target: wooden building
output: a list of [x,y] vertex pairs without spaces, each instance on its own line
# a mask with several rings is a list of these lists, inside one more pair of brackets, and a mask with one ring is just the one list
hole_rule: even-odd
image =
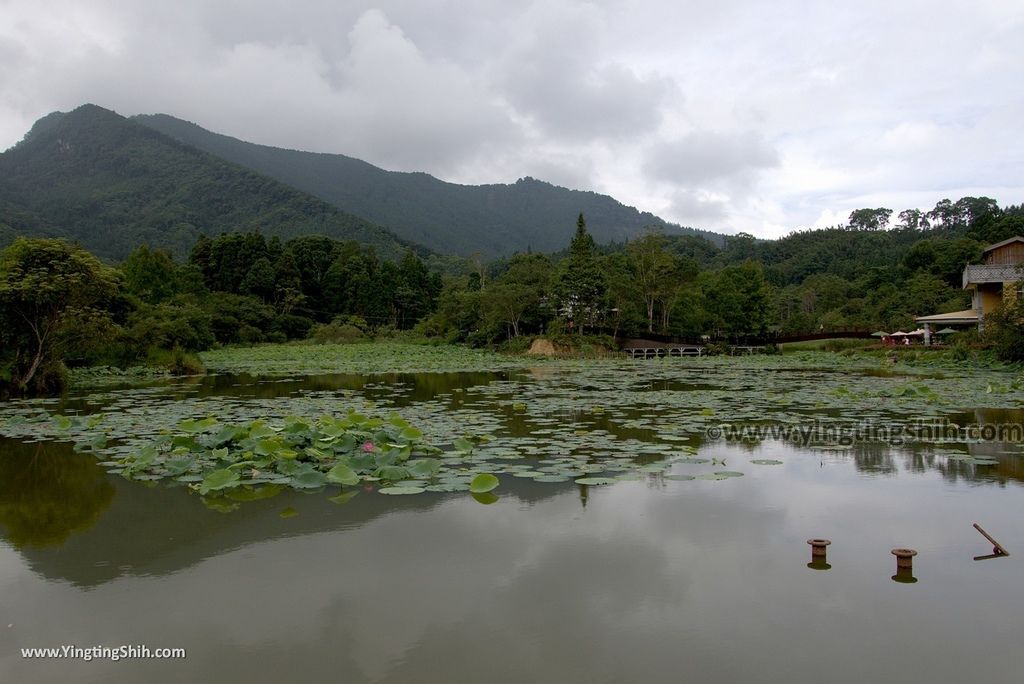
[[1024,296],[1024,237],[1016,236],[989,246],[983,253],[983,264],[966,265],[963,275],[963,287],[972,291],[972,308],[963,311],[919,317],[915,319],[926,330],[925,343],[930,344],[932,326],[973,325],[983,330],[985,316],[991,313],[1001,304]]

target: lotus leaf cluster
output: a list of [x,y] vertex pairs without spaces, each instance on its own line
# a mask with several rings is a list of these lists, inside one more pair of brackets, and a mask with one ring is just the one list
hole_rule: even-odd
[[260,419],[243,425],[222,424],[214,418],[181,421],[176,432],[162,436],[150,445],[132,452],[118,460],[103,463],[112,471],[134,479],[171,479],[189,484],[202,495],[246,485],[283,485],[299,489],[317,489],[330,484],[353,486],[365,481],[382,483],[381,493],[395,493],[395,487],[415,488],[407,483],[436,479],[442,468],[442,461],[436,457],[442,450],[423,443],[421,432],[396,414],[385,420],[351,412],[342,417],[324,416],[314,421],[292,416],[277,426]]

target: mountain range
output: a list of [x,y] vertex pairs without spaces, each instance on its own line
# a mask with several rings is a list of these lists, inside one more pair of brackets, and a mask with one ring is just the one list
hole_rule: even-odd
[[0,246],[20,235],[67,237],[105,258],[119,260],[139,244],[165,248],[182,258],[200,234],[211,236],[230,231],[254,231],[285,239],[308,233],[372,245],[382,257],[394,258],[410,248],[422,255],[434,253],[496,257],[529,250],[550,252],[565,248],[575,228],[576,216],[582,211],[597,242],[627,241],[654,227],[669,234],[696,234],[720,244],[722,235],[677,226],[596,193],[571,190],[526,177],[512,184],[468,186],[448,183],[424,173],[395,173],[343,155],[293,151],[244,142],[166,115],[142,115],[129,119],[96,105],[84,105],[70,112],[50,114],[37,121],[22,141],[0,155]]
[[312,233],[371,244],[384,256],[395,258],[413,246],[422,253],[429,252],[371,222],[338,209],[324,201],[182,143],[101,107],[86,105],[67,113],[53,113],[39,120],[20,143],[0,155],[0,241],[9,242],[15,235],[67,237],[106,259],[121,259],[140,244],[169,249],[177,258],[186,255],[200,233],[210,236],[232,231],[254,231],[284,239]]
[[512,184],[462,185],[446,182],[427,174],[386,171],[361,160],[338,154],[311,153],[259,145],[211,132],[189,122],[165,114],[136,116],[132,119],[187,144],[311,194],[335,206],[385,226],[401,237],[443,253],[466,255],[476,252],[491,257],[532,249],[546,253],[566,248],[580,211],[586,216],[588,229],[599,243],[628,241],[652,227],[667,233],[701,234],[720,245],[721,235],[667,223],[657,216],[624,205],[606,195],[563,188],[527,176]]

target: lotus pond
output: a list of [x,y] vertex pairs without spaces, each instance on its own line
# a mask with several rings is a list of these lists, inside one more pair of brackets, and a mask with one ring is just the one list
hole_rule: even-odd
[[[1024,455],[1019,427],[1024,421],[1024,380],[1019,373],[951,368],[917,369],[857,356],[805,353],[773,357],[574,360],[526,359],[457,348],[375,344],[219,350],[203,357],[211,374],[193,379],[86,375],[66,398],[0,404],[0,681],[261,681],[339,679],[356,682],[785,680],[956,679],[1019,681],[1019,636],[1024,599],[1018,556],[977,560],[992,548],[970,525],[978,521],[1013,553],[1024,553]],[[20,647],[113,646],[186,647],[187,660],[24,660]],[[916,548],[913,576],[895,575],[894,547]],[[809,565],[811,537],[831,538],[827,562]]]

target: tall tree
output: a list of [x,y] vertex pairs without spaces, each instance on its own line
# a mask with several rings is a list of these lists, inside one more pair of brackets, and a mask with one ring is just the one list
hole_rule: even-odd
[[403,329],[410,327],[434,308],[441,286],[439,275],[429,273],[425,265],[410,249],[403,257],[399,265],[399,279],[394,288],[394,304],[397,318],[396,325]]
[[239,285],[240,293],[255,296],[266,302],[273,302],[276,288],[275,271],[269,257],[261,256],[252,263]]
[[673,302],[679,294],[682,287],[696,277],[697,265],[692,259],[677,257],[666,250],[667,239],[659,233],[650,232],[627,246],[626,250],[635,276],[637,290],[642,298],[646,313],[648,332],[653,332],[656,310],[658,308],[661,328],[667,329]]
[[641,308],[638,304],[641,300],[637,286],[636,275],[630,259],[625,253],[616,252],[605,256],[602,266],[608,286],[607,299],[609,306],[609,322],[613,327],[613,334],[617,335],[622,328],[637,329],[641,328],[642,315]]
[[320,235],[308,235],[290,240],[284,244],[285,253],[290,255],[298,272],[300,289],[315,317],[324,320],[330,320],[330,315],[324,300],[324,289],[327,273],[338,254],[339,244],[328,237]]
[[558,306],[558,313],[568,321],[570,329],[577,329],[583,333],[586,326],[596,324],[603,312],[602,305],[607,288],[597,257],[594,239],[587,230],[584,215],[579,213],[576,232],[570,244],[569,256],[560,263],[553,290]]
[[116,272],[100,263],[98,259],[83,249],[58,239],[21,239],[17,240],[0,255],[0,314],[5,360],[12,385],[22,393],[29,388],[40,369],[61,361],[63,352],[69,347],[87,342],[81,338],[103,328],[110,319],[107,306],[117,293],[119,284]]
[[175,295],[180,290],[179,275],[179,268],[167,250],[152,250],[145,244],[134,249],[121,265],[121,271],[124,276],[126,289],[146,303],[155,304],[165,301]]
[[715,273],[709,273],[702,278],[702,287],[708,313],[714,326],[720,331],[731,334],[763,333],[767,329],[768,319],[769,290],[765,281],[761,264],[757,262],[747,261],[740,265],[726,267]]
[[849,216],[849,227],[856,230],[875,231],[882,230],[888,225],[893,209],[879,208],[872,209],[868,208],[853,210]]
[[660,234],[651,232],[630,243],[626,250],[635,275],[636,285],[644,304],[647,320],[647,332],[654,332],[655,306],[669,285],[669,280],[674,269],[674,259],[665,249],[665,238]]
[[521,333],[521,324],[525,318],[539,320],[547,286],[550,281],[551,263],[546,256],[538,254],[518,254],[511,259],[508,270],[481,293],[481,307],[486,323],[505,323],[510,329],[511,337],[518,337]]
[[924,230],[930,227],[929,220],[926,213],[916,208],[902,211],[898,214],[899,222],[898,227],[903,230],[912,231],[917,231]]

